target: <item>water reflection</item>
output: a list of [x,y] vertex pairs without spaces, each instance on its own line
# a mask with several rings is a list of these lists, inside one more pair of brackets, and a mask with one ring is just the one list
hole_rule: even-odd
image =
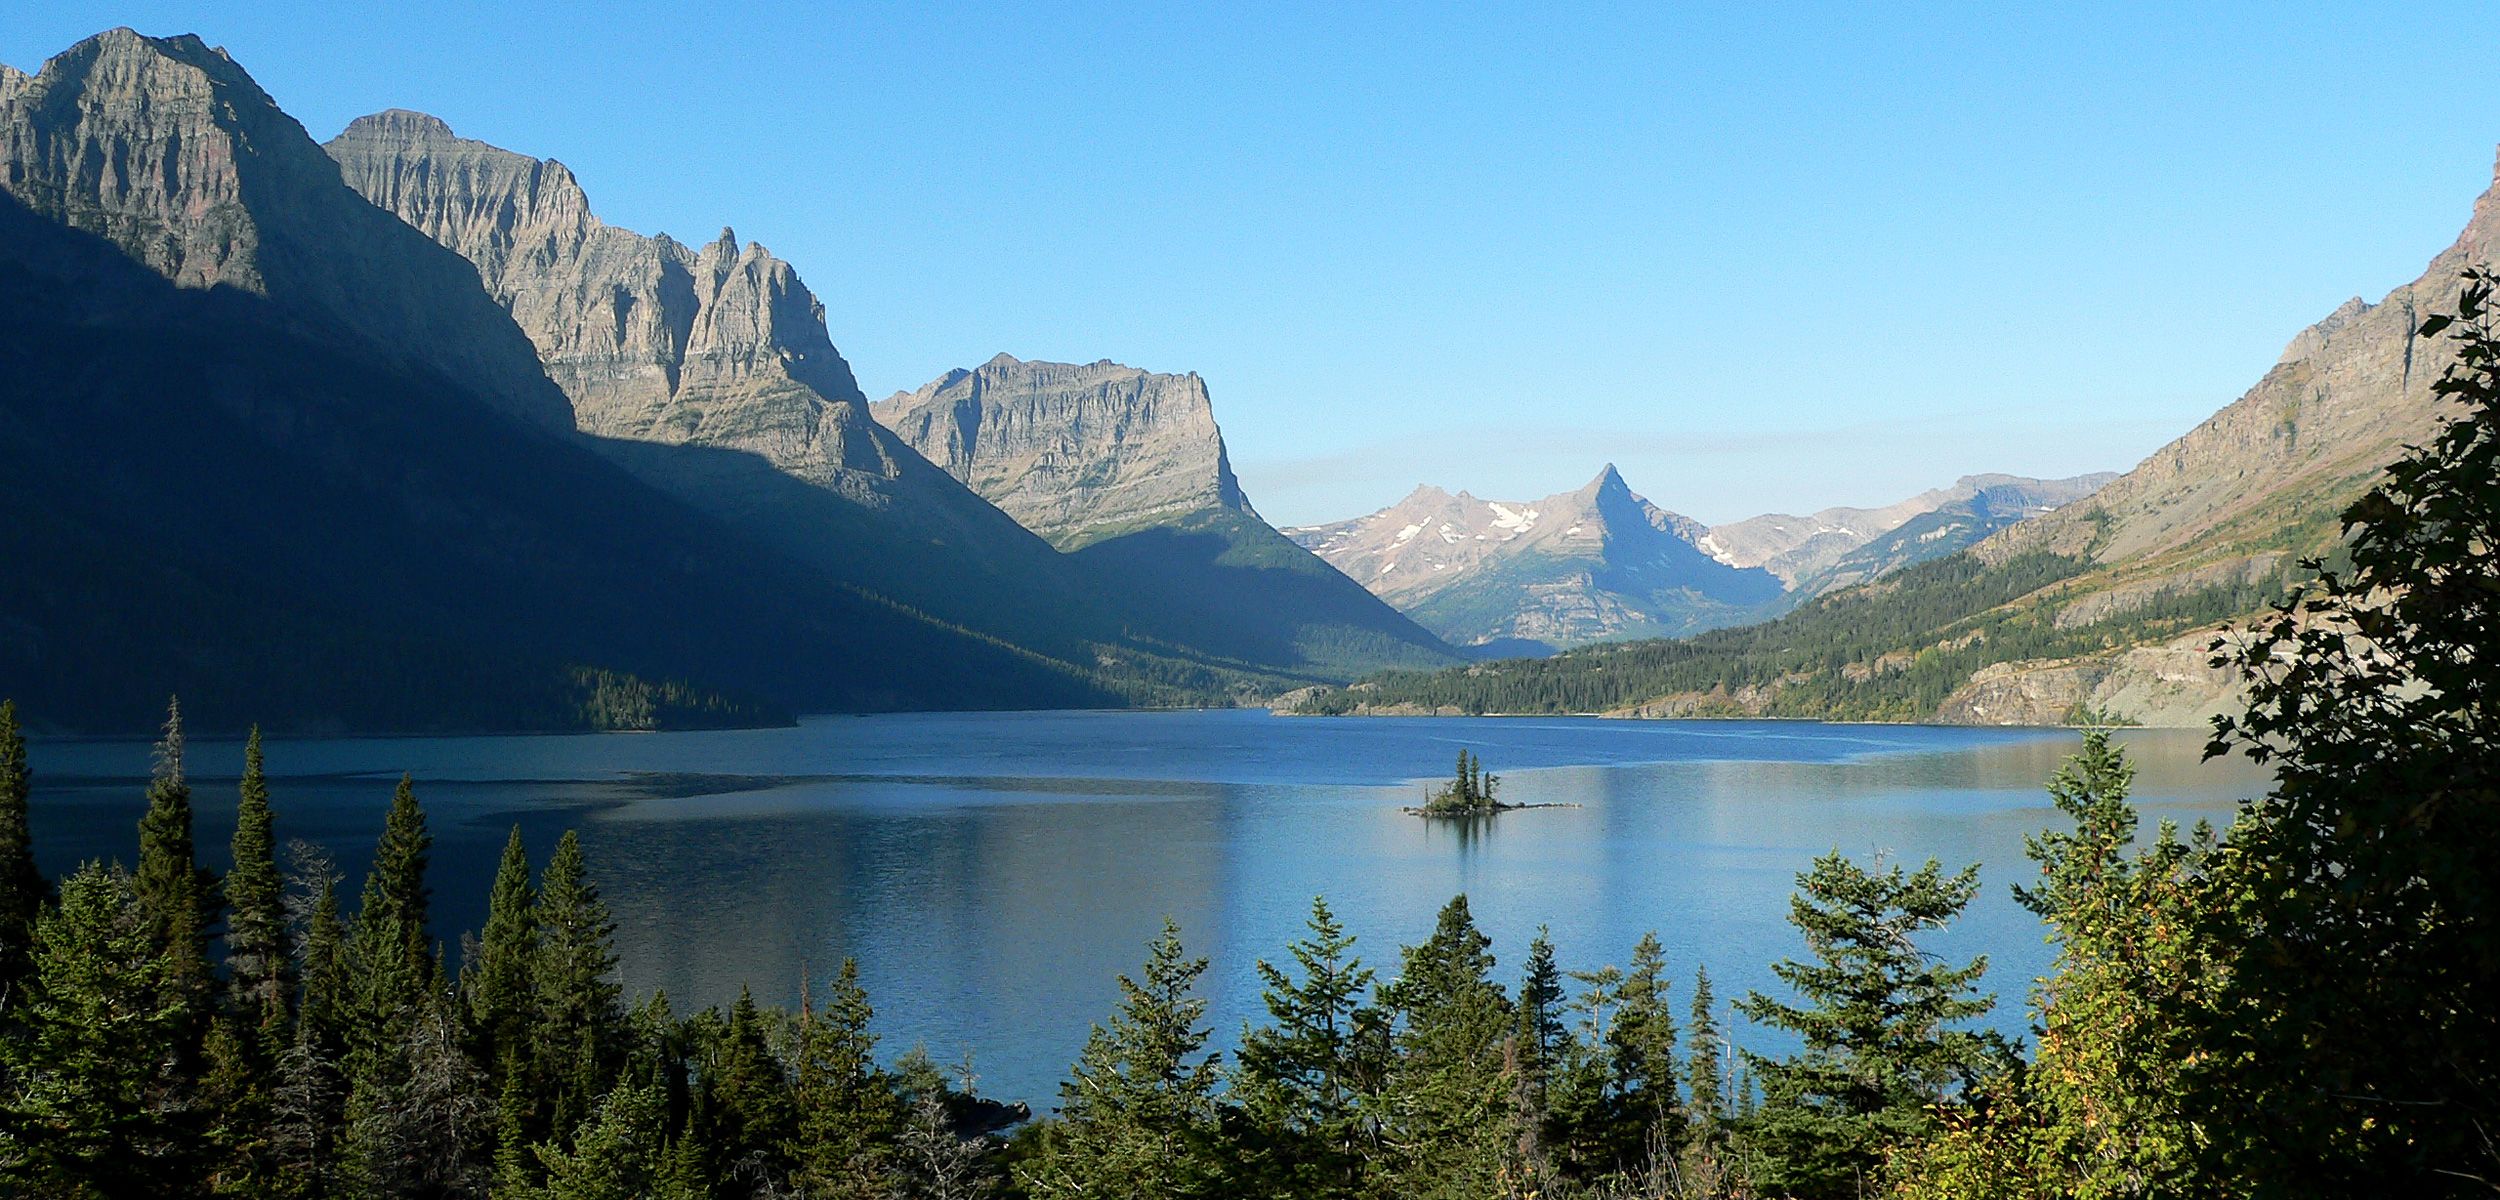
[[[1799,724],[1480,720],[1283,720],[1247,713],[899,717],[812,722],[795,730],[626,737],[372,740],[271,744],[282,833],[334,846],[345,868],[361,873],[398,770],[414,768],[434,821],[438,933],[475,927],[504,832],[517,822],[541,858],[564,827],[578,827],[619,924],[620,971],[631,990],[665,989],[680,1011],[733,1000],[742,984],[781,1004],[847,956],[859,959],[891,1052],[921,1042],[945,1059],[972,1049],[987,1081],[1007,1096],[1043,1102],[1166,916],[1178,920],[1193,951],[1210,955],[1211,1022],[1226,1040],[1258,1009],[1257,957],[1278,957],[1323,893],[1385,977],[1451,894],[1465,891],[1509,973],[1537,926],[1549,926],[1566,969],[1623,961],[1643,930],[1659,932],[1679,989],[1706,962],[1725,997],[1773,985],[1766,964],[1796,947],[1785,917],[1794,875],[1823,851],[1983,864],[1987,891],[1937,946],[1944,954],[1991,954],[2002,1028],[2019,1033],[2024,989],[2049,958],[2039,927],[2007,894],[2023,873],[2022,836],[2056,818],[2040,785],[2076,741],[2066,733]],[[36,832],[48,870],[91,857],[129,857],[147,755],[134,743],[39,744]],[[2263,780],[2243,765],[2199,765],[2200,734],[2128,733],[2148,816],[2220,817]],[[1467,821],[1422,820],[1401,811],[1463,744],[1505,777],[1505,799],[1553,805]],[[208,743],[194,756],[203,848],[217,860],[231,828],[234,746]]]

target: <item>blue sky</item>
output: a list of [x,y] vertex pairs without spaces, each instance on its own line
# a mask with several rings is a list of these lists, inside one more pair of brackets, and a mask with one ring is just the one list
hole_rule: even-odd
[[102,27],[195,33],[230,50],[318,139],[383,106],[426,109],[471,136],[570,164],[611,223],[699,239],[727,224],[793,262],[826,303],[833,335],[874,397],[997,353],[1203,373],[1250,496],[1280,524],[1341,517],[1385,505],[1420,481],[1518,499],[1576,487],[1611,460],[1654,501],[1705,520],[1893,499],[1977,470],[2046,475],[2128,467],[2253,384],[2296,331],[2356,293],[2375,301],[2447,244],[2490,179],[2500,111],[2487,79],[2491,22],[2456,9],[2318,5],[2071,10],[2006,5],[1924,6],[1877,18],[1862,5],[1251,5],[1211,14],[1199,6],[261,3],[45,3],[0,14],[0,60],[25,68]]

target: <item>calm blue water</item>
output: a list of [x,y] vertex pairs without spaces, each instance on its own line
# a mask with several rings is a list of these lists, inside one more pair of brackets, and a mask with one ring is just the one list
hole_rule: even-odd
[[[1166,914],[1214,964],[1207,979],[1219,1041],[1258,1009],[1255,958],[1281,958],[1316,893],[1326,895],[1373,965],[1389,969],[1453,893],[1465,891],[1508,970],[1539,925],[1549,927],[1566,969],[1622,962],[1643,930],[1658,931],[1683,992],[1705,963],[1722,998],[1774,985],[1766,964],[1799,948],[1785,917],[1795,875],[1819,852],[1983,864],[1987,887],[1964,921],[1930,943],[1940,954],[1990,954],[2000,1028],[2020,1032],[2025,989],[2050,959],[2038,925],[2007,894],[2026,869],[2021,838],[2056,818],[2040,784],[2077,740],[2068,732],[1762,722],[1636,722],[1587,719],[1314,719],[1222,712],[838,716],[783,730],[604,736],[333,740],[270,744],[281,835],[324,844],[359,879],[394,781],[412,771],[433,820],[437,936],[476,927],[501,841],[516,822],[542,858],[563,827],[577,827],[618,921],[622,974],[632,993],[665,988],[679,1012],[734,999],[742,982],[767,1001],[794,1002],[802,978],[857,956],[890,1053],[923,1043],[944,1061],[972,1051],[988,1092],[1046,1105],[1092,1022],[1104,1018]],[[130,859],[148,749],[135,743],[38,743],[35,835],[49,871],[94,857]],[[2201,733],[2130,732],[2146,813],[2221,822],[2265,781],[2243,764],[2197,764]],[[1473,833],[1403,815],[1465,747],[1505,779],[1505,799],[1581,806],[1509,813]],[[203,852],[220,860],[230,829],[238,744],[193,744]]]

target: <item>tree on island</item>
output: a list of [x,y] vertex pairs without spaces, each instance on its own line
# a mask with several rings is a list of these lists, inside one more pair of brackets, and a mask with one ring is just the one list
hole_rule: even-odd
[[1424,807],[1417,811],[1426,816],[1470,815],[1494,812],[1517,806],[1501,804],[1495,797],[1501,778],[1486,773],[1479,758],[1463,749],[1459,752],[1454,778],[1431,796]]

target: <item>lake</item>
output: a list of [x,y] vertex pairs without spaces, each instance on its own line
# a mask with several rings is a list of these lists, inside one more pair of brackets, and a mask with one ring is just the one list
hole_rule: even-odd
[[[1683,1012],[1694,967],[1706,964],[1722,999],[1775,985],[1767,964],[1802,948],[1785,919],[1795,876],[1819,853],[1982,865],[1986,888],[1963,920],[1927,943],[1942,955],[1989,954],[1998,1028],[2021,1033],[2027,987],[2051,959],[2039,924],[2011,901],[2008,885],[2024,878],[2023,836],[2057,820],[2041,784],[2079,740],[2071,731],[1763,722],[1646,722],[1591,719],[1281,718],[1258,711],[905,715],[813,718],[792,729],[658,734],[274,741],[267,748],[280,834],[331,848],[356,889],[397,776],[413,772],[432,821],[435,934],[449,943],[477,925],[503,838],[517,823],[540,863],[564,827],[576,827],[617,921],[620,972],[631,995],[664,988],[680,1013],[733,1000],[744,983],[763,1001],[794,1004],[802,980],[857,958],[889,1055],[923,1044],[943,1062],[973,1052],[985,1092],[1046,1107],[1092,1022],[1104,1019],[1167,914],[1213,963],[1205,982],[1219,1044],[1259,1010],[1255,959],[1279,959],[1322,893],[1384,977],[1452,894],[1464,891],[1511,979],[1535,930],[1548,927],[1566,970],[1623,962],[1643,930],[1661,935]],[[149,751],[138,742],[42,742],[34,746],[38,856],[56,874],[87,858],[132,858]],[[2235,801],[2262,790],[2266,777],[2242,761],[2199,765],[2199,731],[2126,731],[2146,816],[2227,823]],[[1464,827],[1404,815],[1466,748],[1482,756],[1509,801],[1560,804]],[[194,741],[190,754],[204,858],[223,866],[240,744]]]

